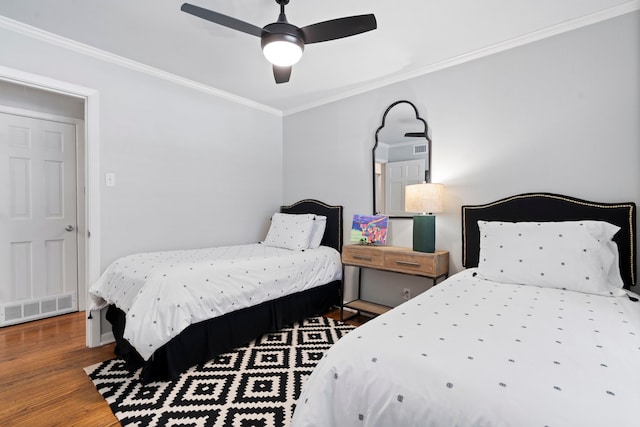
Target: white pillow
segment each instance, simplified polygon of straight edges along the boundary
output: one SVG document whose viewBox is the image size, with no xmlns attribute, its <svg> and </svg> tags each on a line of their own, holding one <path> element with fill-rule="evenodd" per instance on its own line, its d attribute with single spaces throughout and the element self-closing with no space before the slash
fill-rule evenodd
<svg viewBox="0 0 640 427">
<path fill-rule="evenodd" d="M 624 295 L 623 284 L 619 270 L 617 245 L 611 240 L 620 228 L 606 222 L 598 221 L 534 222 L 521 222 L 515 223 L 478 221 L 480 232 L 480 252 L 478 273 L 481 277 L 495 281 L 573 290 L 586 293 L 617 296 Z"/>
<path fill-rule="evenodd" d="M 311 240 L 312 230 L 314 222 L 314 214 L 293 214 L 275 213 L 272 217 L 270 227 L 264 242 L 265 245 L 288 249 L 297 250 L 304 250 L 308 248 Z"/>
<path fill-rule="evenodd" d="M 309 247 L 310 249 L 314 249 L 319 247 L 321 243 L 326 227 L 326 216 L 318 215 L 314 215 L 315 219 L 313 222 L 312 232 Z"/>
</svg>

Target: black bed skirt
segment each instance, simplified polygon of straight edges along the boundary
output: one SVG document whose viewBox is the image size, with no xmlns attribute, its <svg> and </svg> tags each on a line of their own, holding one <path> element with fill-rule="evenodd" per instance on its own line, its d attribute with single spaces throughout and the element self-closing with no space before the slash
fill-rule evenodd
<svg viewBox="0 0 640 427">
<path fill-rule="evenodd" d="M 328 284 L 257 305 L 229 313 L 225 315 L 191 325 L 170 341 L 154 352 L 152 358 L 145 362 L 136 350 L 123 337 L 125 322 L 125 313 L 113 305 L 109 306 L 106 318 L 111 323 L 116 342 L 115 355 L 125 360 L 127 368 L 133 371 L 143 367 L 141 377 L 144 382 L 172 380 L 190 367 L 207 361 L 218 355 L 229 351 L 236 347 L 243 345 L 265 333 L 281 330 L 284 326 L 308 317 L 324 314 L 333 306 L 340 304 L 340 280 Z"/>
</svg>

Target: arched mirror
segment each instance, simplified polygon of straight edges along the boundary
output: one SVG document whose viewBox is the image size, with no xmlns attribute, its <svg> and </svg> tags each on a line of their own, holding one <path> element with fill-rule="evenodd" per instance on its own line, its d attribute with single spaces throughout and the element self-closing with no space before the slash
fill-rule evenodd
<svg viewBox="0 0 640 427">
<path fill-rule="evenodd" d="M 378 128 L 375 135 L 375 143 L 372 151 L 373 167 L 373 208 L 374 214 L 385 215 L 392 217 L 411 217 L 415 214 L 404 211 L 404 186 L 424 182 L 430 182 L 431 158 L 431 140 L 428 134 L 429 129 L 425 120 L 420 117 L 417 109 L 413 103 L 402 99 L 390 105 L 384 113 L 381 124 Z"/>
</svg>

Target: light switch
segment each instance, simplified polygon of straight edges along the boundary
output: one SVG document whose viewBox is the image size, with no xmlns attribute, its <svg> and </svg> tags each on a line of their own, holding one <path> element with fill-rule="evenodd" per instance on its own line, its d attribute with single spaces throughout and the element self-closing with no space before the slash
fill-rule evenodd
<svg viewBox="0 0 640 427">
<path fill-rule="evenodd" d="M 114 187 L 116 183 L 115 178 L 115 174 L 113 173 L 106 173 L 105 176 L 105 183 L 107 187 Z"/>
</svg>

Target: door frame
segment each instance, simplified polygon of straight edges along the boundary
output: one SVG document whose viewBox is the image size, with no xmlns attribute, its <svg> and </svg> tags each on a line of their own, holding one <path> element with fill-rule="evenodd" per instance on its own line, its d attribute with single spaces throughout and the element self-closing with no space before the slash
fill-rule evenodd
<svg viewBox="0 0 640 427">
<path fill-rule="evenodd" d="M 100 220 L 99 139 L 99 94 L 97 90 L 6 67 L 0 65 L 0 80 L 41 90 L 58 93 L 64 95 L 84 99 L 84 144 L 83 173 L 78 173 L 79 178 L 84 176 L 84 220 L 87 232 L 78 237 L 78 265 L 83 264 L 85 268 L 84 277 L 78 277 L 78 304 L 79 310 L 85 310 L 88 315 L 86 333 L 86 343 L 88 347 L 100 345 L 100 315 L 90 316 L 90 307 L 88 295 L 88 284 L 96 282 L 100 275 Z M 85 250 L 80 250 L 83 245 Z"/>
</svg>

